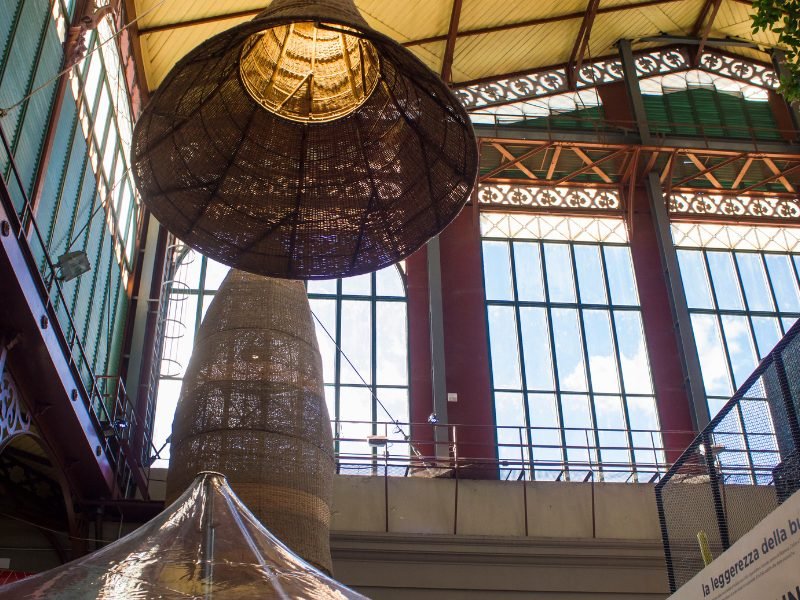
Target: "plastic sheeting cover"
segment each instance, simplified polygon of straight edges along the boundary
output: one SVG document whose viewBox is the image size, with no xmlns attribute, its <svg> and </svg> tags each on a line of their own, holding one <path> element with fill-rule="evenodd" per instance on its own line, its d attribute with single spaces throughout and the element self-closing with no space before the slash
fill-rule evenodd
<svg viewBox="0 0 800 600">
<path fill-rule="evenodd" d="M 340 600 L 367 598 L 334 581 L 295 555 L 263 526 L 233 492 L 221 474 L 201 472 L 182 496 L 155 518 L 130 534 L 94 553 L 41 574 L 0 588 L 0 599 L 92 599 L 115 600 L 210 598 L 217 600 L 277 599 Z"/>
</svg>

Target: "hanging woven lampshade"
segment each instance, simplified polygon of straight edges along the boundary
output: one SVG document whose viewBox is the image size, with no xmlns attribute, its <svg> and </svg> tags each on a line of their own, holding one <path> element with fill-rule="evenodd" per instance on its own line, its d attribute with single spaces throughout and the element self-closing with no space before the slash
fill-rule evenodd
<svg viewBox="0 0 800 600">
<path fill-rule="evenodd" d="M 300 556 L 327 572 L 332 569 L 329 545 L 330 500 L 334 470 L 332 433 L 323 391 L 322 365 L 311 313 L 303 284 L 231 270 L 211 303 L 199 329 L 183 383 L 173 425 L 167 485 L 167 502 L 180 495 L 198 471 L 211 470 L 224 472 L 233 490 L 270 531 Z"/>
<path fill-rule="evenodd" d="M 376 270 L 405 258 L 446 227 L 465 204 L 472 189 L 479 164 L 472 126 L 464 109 L 442 81 L 405 48 L 368 26 L 351 0 L 276 0 L 252 21 L 233 28 L 201 44 L 178 63 L 157 90 L 135 127 L 133 148 L 135 180 L 146 204 L 165 228 L 202 253 L 237 269 L 283 278 L 308 279 L 347 276 Z"/>
</svg>

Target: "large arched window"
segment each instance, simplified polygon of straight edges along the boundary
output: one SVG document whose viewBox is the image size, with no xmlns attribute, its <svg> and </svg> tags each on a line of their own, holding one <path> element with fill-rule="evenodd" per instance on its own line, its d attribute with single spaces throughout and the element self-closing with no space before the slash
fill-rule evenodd
<svg viewBox="0 0 800 600">
<path fill-rule="evenodd" d="M 704 223 L 673 223 L 672 230 L 677 252 L 711 417 L 715 415 L 800 316 L 800 230 L 796 229 L 763 225 L 758 227 Z"/>
<path fill-rule="evenodd" d="M 491 213 L 482 214 L 483 260 L 499 458 L 520 467 L 502 472 L 504 477 L 583 480 L 594 470 L 605 480 L 650 479 L 654 474 L 654 464 L 663 462 L 662 444 L 638 298 L 624 221 L 618 219 Z"/>
<path fill-rule="evenodd" d="M 326 397 L 338 453 L 348 472 L 369 472 L 372 468 L 374 451 L 367 442 L 367 435 L 388 433 L 398 438 L 395 427 L 383 424 L 393 422 L 407 423 L 409 416 L 407 326 L 405 285 L 400 268 L 392 266 L 374 273 L 352 278 L 308 282 L 308 291 L 322 357 Z M 174 277 L 165 288 L 169 290 L 163 326 L 163 343 L 153 439 L 154 447 L 163 448 L 154 466 L 166 467 L 169 454 L 168 440 L 185 370 L 192 352 L 195 336 L 204 315 L 229 268 L 190 250 L 185 250 L 180 257 Z M 390 450 L 392 454 L 408 454 L 407 444 L 394 444 Z"/>
</svg>

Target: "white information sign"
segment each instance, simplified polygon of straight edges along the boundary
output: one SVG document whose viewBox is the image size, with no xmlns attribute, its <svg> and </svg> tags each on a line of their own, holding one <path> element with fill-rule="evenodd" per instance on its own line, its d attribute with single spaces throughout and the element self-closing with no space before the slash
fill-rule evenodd
<svg viewBox="0 0 800 600">
<path fill-rule="evenodd" d="M 797 492 L 734 544 L 725 552 L 672 595 L 669 600 L 800 600 L 800 492 Z"/>
</svg>

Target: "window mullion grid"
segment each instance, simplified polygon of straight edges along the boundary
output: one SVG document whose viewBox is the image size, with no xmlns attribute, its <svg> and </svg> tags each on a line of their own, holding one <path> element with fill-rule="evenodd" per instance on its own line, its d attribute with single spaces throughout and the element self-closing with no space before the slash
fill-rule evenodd
<svg viewBox="0 0 800 600">
<path fill-rule="evenodd" d="M 526 442 L 528 446 L 528 465 L 531 470 L 530 477 L 532 481 L 534 472 L 533 465 L 533 453 L 530 414 L 528 403 L 528 390 L 525 363 L 523 337 L 522 330 L 518 290 L 517 273 L 515 259 L 515 243 L 512 241 L 508 241 L 509 247 L 510 261 L 512 280 L 512 291 L 514 302 L 515 321 L 517 336 L 517 348 L 522 388 L 522 399 L 525 422 L 526 438 Z M 523 480 L 525 467 L 524 463 L 519 466 L 523 472 Z"/>
<path fill-rule="evenodd" d="M 599 438 L 597 428 L 597 421 L 594 401 L 595 395 L 593 388 L 584 316 L 583 312 L 584 310 L 581 300 L 580 285 L 578 277 L 577 265 L 573 245 L 568 243 L 567 245 L 570 257 L 573 278 L 577 302 L 576 311 L 578 315 L 579 329 L 579 335 L 583 352 L 584 365 L 587 381 L 588 402 L 591 417 L 594 442 L 595 446 L 595 462 L 599 462 Z M 587 454 L 590 463 L 589 470 L 593 475 L 592 452 L 589 446 L 589 438 L 588 431 L 584 429 L 584 435 L 587 445 Z M 603 472 L 600 468 L 600 479 L 603 480 Z"/>
<path fill-rule="evenodd" d="M 795 259 L 796 254 L 792 253 L 788 253 L 787 256 L 792 269 L 792 272 L 795 276 L 796 283 L 800 286 L 800 270 L 798 267 L 797 261 Z M 782 336 L 786 334 L 786 329 L 781 318 L 778 319 L 781 334 Z"/>
<path fill-rule="evenodd" d="M 339 457 L 340 449 L 340 439 L 341 435 L 340 414 L 341 390 L 341 366 L 342 322 L 341 311 L 342 313 L 342 279 L 337 279 L 336 284 L 335 313 L 335 357 L 334 362 L 335 370 L 333 379 L 334 389 L 334 424 L 335 456 Z M 337 473 L 341 472 L 340 459 L 336 464 Z"/>
<path fill-rule="evenodd" d="M 617 368 L 617 373 L 620 390 L 620 397 L 626 435 L 629 445 L 627 453 L 633 476 L 634 481 L 638 481 L 638 477 L 637 466 L 635 456 L 634 443 L 623 374 L 622 369 L 622 362 L 620 353 L 616 320 L 616 315 L 613 309 L 615 308 L 611 294 L 610 283 L 608 275 L 608 267 L 604 249 L 605 245 L 600 245 L 600 255 L 606 294 L 609 303 L 608 310 L 612 340 Z M 637 310 L 638 313 L 641 314 L 641 310 Z"/>
<path fill-rule="evenodd" d="M 377 412 L 378 408 L 377 403 L 377 298 L 376 275 L 374 271 L 370 275 L 370 286 L 371 294 L 370 298 L 371 328 L 370 336 L 371 342 L 370 354 L 371 358 L 371 376 L 370 385 L 371 397 L 370 401 L 371 407 L 371 418 L 372 422 L 371 429 L 373 435 L 377 435 Z M 370 449 L 372 456 L 372 466 L 373 474 L 377 474 L 378 465 L 377 462 L 377 447 L 370 445 Z"/>
<path fill-rule="evenodd" d="M 558 367 L 558 361 L 555 349 L 556 348 L 549 288 L 546 263 L 543 244 L 539 241 L 537 243 L 539 247 L 539 258 L 541 266 L 543 287 L 545 296 L 545 303 L 547 318 L 550 351 L 552 364 L 554 388 L 555 403 L 559 424 L 559 433 L 561 440 L 561 454 L 562 458 L 560 479 L 562 474 L 569 475 L 565 471 L 567 464 L 566 444 L 567 445 L 563 412 L 561 404 L 561 388 Z"/>
<path fill-rule="evenodd" d="M 734 393 L 738 387 L 732 362 L 726 333 L 721 321 L 722 311 L 719 306 L 714 282 L 707 256 L 707 251 L 703 250 L 703 255 L 713 300 L 717 313 L 717 320 L 719 324 L 720 334 L 730 375 L 730 379 Z M 751 347 L 755 350 L 755 339 L 746 292 L 736 256 L 736 251 L 731 251 L 731 258 L 737 278 L 737 283 L 747 317 L 748 328 L 750 333 Z M 753 479 L 755 473 L 741 406 L 737 402 L 737 416 L 742 433 L 750 475 Z M 721 472 L 721 480 L 724 486 L 725 481 L 724 472 Z"/>
</svg>

